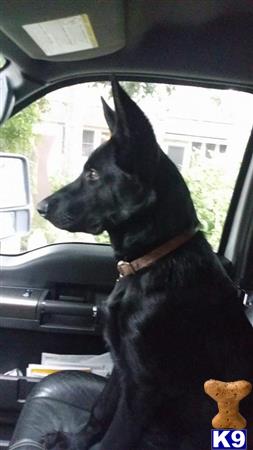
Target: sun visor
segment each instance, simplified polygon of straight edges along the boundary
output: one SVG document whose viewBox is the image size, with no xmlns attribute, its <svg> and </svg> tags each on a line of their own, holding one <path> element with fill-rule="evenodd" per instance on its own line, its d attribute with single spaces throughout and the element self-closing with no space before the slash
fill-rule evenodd
<svg viewBox="0 0 253 450">
<path fill-rule="evenodd" d="M 0 17 L 0 28 L 13 42 L 32 58 L 41 60 L 66 61 L 84 60 L 110 54 L 124 47 L 125 43 L 124 8 L 123 0 L 76 0 L 72 2 L 66 2 L 47 0 L 40 1 L 34 0 L 9 0 L 5 5 L 4 12 Z M 13 21 L 13 13 L 16 9 L 16 17 Z"/>
</svg>

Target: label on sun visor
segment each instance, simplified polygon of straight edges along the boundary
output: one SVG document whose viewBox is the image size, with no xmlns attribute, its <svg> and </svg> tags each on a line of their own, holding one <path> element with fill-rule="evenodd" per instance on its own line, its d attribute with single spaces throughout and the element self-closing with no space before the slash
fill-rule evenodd
<svg viewBox="0 0 253 450">
<path fill-rule="evenodd" d="M 23 25 L 23 28 L 47 56 L 51 56 L 92 49 L 98 47 L 98 43 L 88 16 L 87 14 L 83 14 L 75 16 L 32 24 Z"/>
</svg>

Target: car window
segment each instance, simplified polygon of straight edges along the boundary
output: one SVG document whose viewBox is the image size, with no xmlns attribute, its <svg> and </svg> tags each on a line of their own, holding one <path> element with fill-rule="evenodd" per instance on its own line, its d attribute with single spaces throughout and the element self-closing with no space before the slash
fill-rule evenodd
<svg viewBox="0 0 253 450">
<path fill-rule="evenodd" d="M 252 126 L 253 101 L 251 94 L 229 90 L 218 90 L 205 88 L 141 82 L 122 82 L 123 86 L 148 116 L 153 126 L 159 143 L 166 154 L 172 159 L 187 181 L 204 231 L 215 251 L 218 247 L 224 222 L 237 176 Z M 78 176 L 84 163 L 94 149 L 109 138 L 110 134 L 103 116 L 100 95 L 112 105 L 110 84 L 106 82 L 93 82 L 73 85 L 54 91 L 32 104 L 7 122 L 0 130 L 0 151 L 14 152 L 28 156 L 30 163 L 33 201 L 32 228 L 28 235 L 21 237 L 12 237 L 4 240 L 1 244 L 1 253 L 17 253 L 54 243 L 65 242 L 75 242 L 110 243 L 106 232 L 99 236 L 77 233 L 73 234 L 56 228 L 37 214 L 35 207 L 37 202 L 73 179 Z"/>
</svg>

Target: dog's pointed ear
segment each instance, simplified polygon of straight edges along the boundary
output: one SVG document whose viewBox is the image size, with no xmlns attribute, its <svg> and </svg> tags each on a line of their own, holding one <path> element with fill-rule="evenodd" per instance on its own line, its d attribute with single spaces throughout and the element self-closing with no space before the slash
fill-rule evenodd
<svg viewBox="0 0 253 450">
<path fill-rule="evenodd" d="M 103 97 L 101 97 L 101 99 L 103 107 L 104 116 L 108 125 L 112 135 L 115 131 L 116 127 L 116 115 L 115 113 L 105 101 Z"/>
<path fill-rule="evenodd" d="M 117 118 L 117 126 L 118 132 L 122 132 L 126 136 L 132 136 L 139 133 L 143 126 L 145 131 L 150 133 L 150 138 L 156 139 L 151 125 L 149 121 L 143 112 L 139 107 L 130 97 L 120 85 L 114 76 L 112 79 L 112 90 L 115 107 L 116 114 Z M 138 124 L 139 130 L 137 127 Z"/>
<path fill-rule="evenodd" d="M 151 124 L 145 115 L 135 102 L 132 100 L 120 85 L 114 77 L 112 80 L 112 89 L 116 115 L 116 126 L 114 135 L 119 144 L 119 148 L 116 156 L 118 164 L 122 169 L 136 174 L 140 176 L 145 180 L 152 181 L 152 175 L 154 175 L 156 166 L 159 156 L 159 148 Z"/>
</svg>

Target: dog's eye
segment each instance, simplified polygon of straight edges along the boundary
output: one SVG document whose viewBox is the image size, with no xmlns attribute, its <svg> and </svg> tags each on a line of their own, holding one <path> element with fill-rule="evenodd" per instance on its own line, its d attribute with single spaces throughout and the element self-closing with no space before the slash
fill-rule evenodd
<svg viewBox="0 0 253 450">
<path fill-rule="evenodd" d="M 95 181 L 99 179 L 99 175 L 97 171 L 95 169 L 91 168 L 92 169 L 88 169 L 85 173 L 85 177 L 86 179 L 91 181 Z"/>
</svg>

